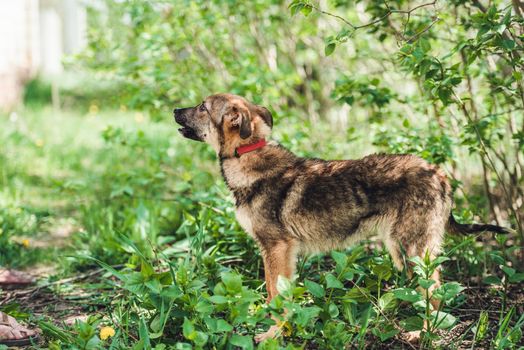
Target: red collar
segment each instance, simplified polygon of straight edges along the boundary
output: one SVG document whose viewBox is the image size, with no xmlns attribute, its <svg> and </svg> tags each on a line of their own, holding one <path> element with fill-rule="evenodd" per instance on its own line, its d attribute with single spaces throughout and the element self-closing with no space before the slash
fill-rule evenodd
<svg viewBox="0 0 524 350">
<path fill-rule="evenodd" d="M 261 139 L 261 140 L 255 143 L 242 146 L 236 148 L 235 151 L 235 156 L 238 157 L 243 154 L 250 152 L 263 147 L 267 144 L 265 139 Z"/>
</svg>

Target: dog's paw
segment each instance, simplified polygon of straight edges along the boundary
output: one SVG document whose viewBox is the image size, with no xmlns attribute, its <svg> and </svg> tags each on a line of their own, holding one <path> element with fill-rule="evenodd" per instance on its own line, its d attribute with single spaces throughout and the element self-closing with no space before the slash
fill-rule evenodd
<svg viewBox="0 0 524 350">
<path fill-rule="evenodd" d="M 401 334 L 401 338 L 405 341 L 411 344 L 418 344 L 420 341 L 421 335 L 421 331 L 410 331 L 412 332 L 408 332 Z"/>
<path fill-rule="evenodd" d="M 255 338 L 254 338 L 257 343 L 259 343 L 267 339 L 275 338 L 275 337 L 279 335 L 280 331 L 280 327 L 276 325 L 274 325 L 270 327 L 269 330 L 263 333 L 256 335 Z"/>
</svg>

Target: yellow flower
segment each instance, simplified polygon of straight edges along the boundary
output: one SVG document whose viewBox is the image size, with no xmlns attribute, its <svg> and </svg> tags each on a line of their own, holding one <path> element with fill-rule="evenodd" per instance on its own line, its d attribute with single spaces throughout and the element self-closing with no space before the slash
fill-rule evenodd
<svg viewBox="0 0 524 350">
<path fill-rule="evenodd" d="M 105 340 L 115 335 L 115 331 L 112 327 L 108 326 L 107 326 L 100 328 L 100 338 L 103 340 Z"/>
<path fill-rule="evenodd" d="M 35 142 L 36 146 L 41 148 L 42 147 L 44 146 L 44 141 L 41 139 L 37 139 Z"/>
<path fill-rule="evenodd" d="M 22 245 L 26 248 L 28 248 L 30 244 L 30 241 L 27 239 L 23 239 L 22 241 Z"/>
</svg>

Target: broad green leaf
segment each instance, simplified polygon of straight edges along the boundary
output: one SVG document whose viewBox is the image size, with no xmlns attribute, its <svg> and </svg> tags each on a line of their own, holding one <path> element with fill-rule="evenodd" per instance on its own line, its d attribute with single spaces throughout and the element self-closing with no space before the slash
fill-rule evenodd
<svg viewBox="0 0 524 350">
<path fill-rule="evenodd" d="M 232 272 L 223 272 L 221 275 L 222 282 L 223 282 L 225 286 L 228 291 L 235 294 L 236 293 L 240 292 L 242 287 L 242 279 L 240 275 L 236 273 Z"/>
<path fill-rule="evenodd" d="M 166 297 L 172 299 L 176 299 L 182 295 L 183 293 L 181 289 L 175 284 L 173 284 L 163 288 L 161 292 L 161 296 Z"/>
<path fill-rule="evenodd" d="M 325 276 L 326 282 L 327 289 L 328 288 L 332 288 L 343 289 L 344 287 L 343 285 L 335 276 L 330 273 L 329 273 Z"/>
<path fill-rule="evenodd" d="M 333 318 L 336 318 L 339 314 L 339 310 L 337 306 L 333 303 L 330 303 L 328 307 L 328 311 L 329 315 Z"/>
<path fill-rule="evenodd" d="M 344 253 L 343 253 L 336 251 L 332 251 L 331 254 L 331 256 L 335 261 L 337 265 L 337 268 L 344 269 L 347 265 L 347 255 Z"/>
<path fill-rule="evenodd" d="M 506 266 L 501 266 L 501 268 L 507 276 L 511 277 L 512 276 L 516 273 L 516 270 L 513 268 Z"/>
<path fill-rule="evenodd" d="M 238 335 L 239 334 L 232 334 L 230 340 L 230 344 L 237 346 L 243 349 L 253 349 L 253 342 L 251 337 Z"/>
<path fill-rule="evenodd" d="M 407 331 L 413 331 L 422 330 L 423 328 L 424 323 L 423 319 L 419 316 L 411 316 L 404 320 L 400 321 L 400 323 L 401 327 Z"/>
<path fill-rule="evenodd" d="M 155 293 L 160 294 L 162 290 L 162 285 L 159 280 L 155 279 L 151 279 L 151 280 L 145 282 L 145 284 L 149 289 Z"/>
<path fill-rule="evenodd" d="M 334 43 L 330 43 L 326 45 L 324 51 L 326 56 L 330 56 L 334 51 L 336 47 L 336 44 Z"/>
<path fill-rule="evenodd" d="M 140 320 L 139 329 L 139 333 L 140 339 L 143 343 L 144 344 L 144 348 L 150 348 L 150 339 L 149 335 L 145 321 L 143 317 L 141 317 Z"/>
<path fill-rule="evenodd" d="M 518 283 L 524 281 L 524 273 L 516 273 L 511 276 L 510 275 L 509 279 L 508 279 L 510 283 Z"/>
<path fill-rule="evenodd" d="M 425 289 L 429 289 L 432 285 L 436 283 L 434 280 L 430 279 L 419 278 L 418 280 L 418 284 L 423 288 Z"/>
<path fill-rule="evenodd" d="M 450 283 L 445 283 L 441 285 L 441 286 L 434 290 L 433 295 L 433 297 L 439 300 L 446 302 L 452 300 L 457 295 L 464 289 L 459 283 L 455 282 L 448 282 Z"/>
<path fill-rule="evenodd" d="M 197 336 L 196 331 L 193 324 L 188 318 L 184 318 L 183 327 L 183 334 L 186 339 L 190 340 L 194 340 L 196 337 Z"/>
<path fill-rule="evenodd" d="M 431 313 L 433 325 L 434 324 L 438 329 L 447 329 L 453 326 L 456 322 L 456 318 L 452 315 L 448 313 L 441 311 L 434 311 Z"/>
<path fill-rule="evenodd" d="M 325 293 L 324 287 L 316 282 L 312 281 L 306 279 L 305 281 L 304 279 L 304 284 L 308 291 L 314 296 L 319 298 L 324 297 Z"/>
<path fill-rule="evenodd" d="M 390 292 L 383 294 L 378 301 L 378 305 L 381 310 L 384 311 L 391 311 L 395 309 L 395 308 L 398 304 L 395 296 L 393 292 Z"/>
<path fill-rule="evenodd" d="M 502 280 L 497 276 L 491 275 L 492 276 L 488 276 L 483 279 L 483 282 L 487 284 L 491 284 L 500 285 L 502 284 Z"/>
<path fill-rule="evenodd" d="M 212 303 L 219 304 L 224 304 L 228 303 L 229 300 L 230 299 L 225 296 L 219 295 L 212 295 L 214 296 L 210 296 L 209 299 Z"/>
<path fill-rule="evenodd" d="M 414 303 L 423 299 L 422 295 L 417 291 L 413 289 L 409 288 L 399 288 L 394 290 L 393 289 L 393 293 L 397 299 L 398 299 Z"/>
<path fill-rule="evenodd" d="M 216 331 L 219 332 L 229 332 L 233 330 L 233 326 L 228 323 L 227 321 L 220 319 L 218 319 L 217 322 L 216 327 Z"/>
<path fill-rule="evenodd" d="M 280 294 L 284 296 L 291 296 L 292 294 L 292 285 L 290 280 L 285 277 L 281 275 L 279 275 L 277 279 L 277 289 Z"/>
</svg>

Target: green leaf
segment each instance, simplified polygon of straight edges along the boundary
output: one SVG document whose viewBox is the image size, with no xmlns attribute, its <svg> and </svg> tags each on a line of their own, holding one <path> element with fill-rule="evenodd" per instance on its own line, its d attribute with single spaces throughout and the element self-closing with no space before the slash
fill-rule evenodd
<svg viewBox="0 0 524 350">
<path fill-rule="evenodd" d="M 502 42 L 502 47 L 505 49 L 510 51 L 514 49 L 516 45 L 515 41 L 510 39 L 504 39 Z"/>
<path fill-rule="evenodd" d="M 193 340 L 195 344 L 196 345 L 200 348 L 204 346 L 207 342 L 208 338 L 208 335 L 205 333 L 197 330 L 195 339 Z"/>
<path fill-rule="evenodd" d="M 435 289 L 433 293 L 433 297 L 437 299 L 445 302 L 450 301 L 464 289 L 458 282 L 448 282 L 450 283 L 445 283 L 436 289 Z"/>
<path fill-rule="evenodd" d="M 212 313 L 214 308 L 212 304 L 207 301 L 208 300 L 202 299 L 204 300 L 200 300 L 195 306 L 195 311 L 199 313 L 201 316 L 204 315 L 208 315 Z"/>
<path fill-rule="evenodd" d="M 233 326 L 228 323 L 227 321 L 220 319 L 218 319 L 216 325 L 216 331 L 219 332 L 229 332 L 233 330 Z"/>
<path fill-rule="evenodd" d="M 339 314 L 339 310 L 337 306 L 333 303 L 330 303 L 328 307 L 328 311 L 329 315 L 333 318 L 336 318 Z"/>
<path fill-rule="evenodd" d="M 231 345 L 237 346 L 243 349 L 253 349 L 253 343 L 251 337 L 238 335 L 239 334 L 232 334 L 232 335 L 229 341 Z"/>
<path fill-rule="evenodd" d="M 337 265 L 337 268 L 344 269 L 347 265 L 347 255 L 343 253 L 336 251 L 332 251 L 331 254 L 331 256 L 335 261 Z"/>
<path fill-rule="evenodd" d="M 355 302 L 364 303 L 369 302 L 370 298 L 371 298 L 370 293 L 370 291 L 366 288 L 358 287 L 354 287 L 348 291 L 344 297 L 344 299 L 350 302 L 357 301 Z"/>
<path fill-rule="evenodd" d="M 436 283 L 434 280 L 430 279 L 419 278 L 418 280 L 418 284 L 423 288 L 425 289 L 429 289 L 432 285 Z"/>
<path fill-rule="evenodd" d="M 436 267 L 442 264 L 442 263 L 450 260 L 450 258 L 446 256 L 439 256 L 430 262 L 433 267 Z"/>
<path fill-rule="evenodd" d="M 144 260 L 142 260 L 141 265 L 141 271 L 142 275 L 146 278 L 149 278 L 154 272 L 154 270 L 151 264 L 148 262 Z"/>
<path fill-rule="evenodd" d="M 452 315 L 448 313 L 441 311 L 434 311 L 431 313 L 433 324 L 439 329 L 447 329 L 453 326 L 456 322 L 456 318 Z"/>
<path fill-rule="evenodd" d="M 156 279 L 152 279 L 150 280 L 145 282 L 145 285 L 153 292 L 160 295 L 162 288 L 161 282 Z"/>
<path fill-rule="evenodd" d="M 501 268 L 507 276 L 511 277 L 512 276 L 516 273 L 516 270 L 510 267 L 506 266 L 501 266 Z"/>
<path fill-rule="evenodd" d="M 301 11 L 303 15 L 307 17 L 312 11 L 312 7 L 310 5 L 306 4 L 302 7 Z"/>
<path fill-rule="evenodd" d="M 324 297 L 325 293 L 324 287 L 316 282 L 312 281 L 306 279 L 305 281 L 304 279 L 304 284 L 308 291 L 314 296 L 318 298 Z"/>
<path fill-rule="evenodd" d="M 164 297 L 172 299 L 176 299 L 182 295 L 183 293 L 181 289 L 175 284 L 173 284 L 171 285 L 163 288 L 161 292 L 161 296 Z"/>
<path fill-rule="evenodd" d="M 511 283 L 518 283 L 524 281 L 524 273 L 516 273 L 509 277 L 508 281 Z"/>
<path fill-rule="evenodd" d="M 143 343 L 144 344 L 144 348 L 147 349 L 151 347 L 150 343 L 150 339 L 146 324 L 143 318 L 143 317 L 140 318 L 139 331 L 139 335 L 140 339 Z"/>
<path fill-rule="evenodd" d="M 424 320 L 419 316 L 413 316 L 401 321 L 400 322 L 401 327 L 407 331 L 413 331 L 422 330 L 424 325 Z"/>
<path fill-rule="evenodd" d="M 336 44 L 332 42 L 332 43 L 327 44 L 324 51 L 326 56 L 330 56 L 334 51 L 336 47 Z"/>
<path fill-rule="evenodd" d="M 393 293 L 397 299 L 403 300 L 406 301 L 411 302 L 411 303 L 419 301 L 423 299 L 422 295 L 417 291 L 413 289 L 409 288 L 398 288 L 393 291 Z"/>
<path fill-rule="evenodd" d="M 221 275 L 222 282 L 223 282 L 227 290 L 232 293 L 235 294 L 241 291 L 242 285 L 242 280 L 240 275 L 236 273 L 230 272 L 223 272 Z"/>
<path fill-rule="evenodd" d="M 344 287 L 343 285 L 333 274 L 329 273 L 325 276 L 326 284 L 327 288 L 332 288 L 343 289 Z"/>
<path fill-rule="evenodd" d="M 190 340 L 194 340 L 196 337 L 196 331 L 193 324 L 189 319 L 185 317 L 184 319 L 183 326 L 183 334 L 186 339 Z"/>
<path fill-rule="evenodd" d="M 511 21 L 511 17 L 512 9 L 513 8 L 509 7 L 501 23 L 502 23 L 507 26 L 509 25 Z"/>
<path fill-rule="evenodd" d="M 418 42 L 419 45 L 423 51 L 427 53 L 431 48 L 430 44 L 428 40 L 424 38 L 420 38 Z"/>
<path fill-rule="evenodd" d="M 382 280 L 386 280 L 390 278 L 392 274 L 392 267 L 390 264 L 382 263 L 383 264 L 374 265 L 372 269 L 372 271 L 378 278 Z"/>
<path fill-rule="evenodd" d="M 395 295 L 391 292 L 386 292 L 388 293 L 383 294 L 378 301 L 378 305 L 381 310 L 384 311 L 390 311 L 394 310 L 398 303 L 397 302 Z"/>
<path fill-rule="evenodd" d="M 277 289 L 279 293 L 283 296 L 291 296 L 293 291 L 292 290 L 292 285 L 290 280 L 285 277 L 281 275 L 279 275 L 277 279 Z"/>
<path fill-rule="evenodd" d="M 472 329 L 475 334 L 475 339 L 479 341 L 483 340 L 488 332 L 489 322 L 489 315 L 487 311 L 482 311 L 480 315 L 479 319 L 476 325 Z"/>
<path fill-rule="evenodd" d="M 295 322 L 300 326 L 304 327 L 314 318 L 318 316 L 321 310 L 321 308 L 317 306 L 313 306 L 311 307 L 305 307 L 301 308 L 297 311 L 295 311 Z"/>
<path fill-rule="evenodd" d="M 212 303 L 219 304 L 225 304 L 230 300 L 226 297 L 221 295 L 212 295 L 214 296 L 210 296 L 209 299 Z"/>
</svg>

